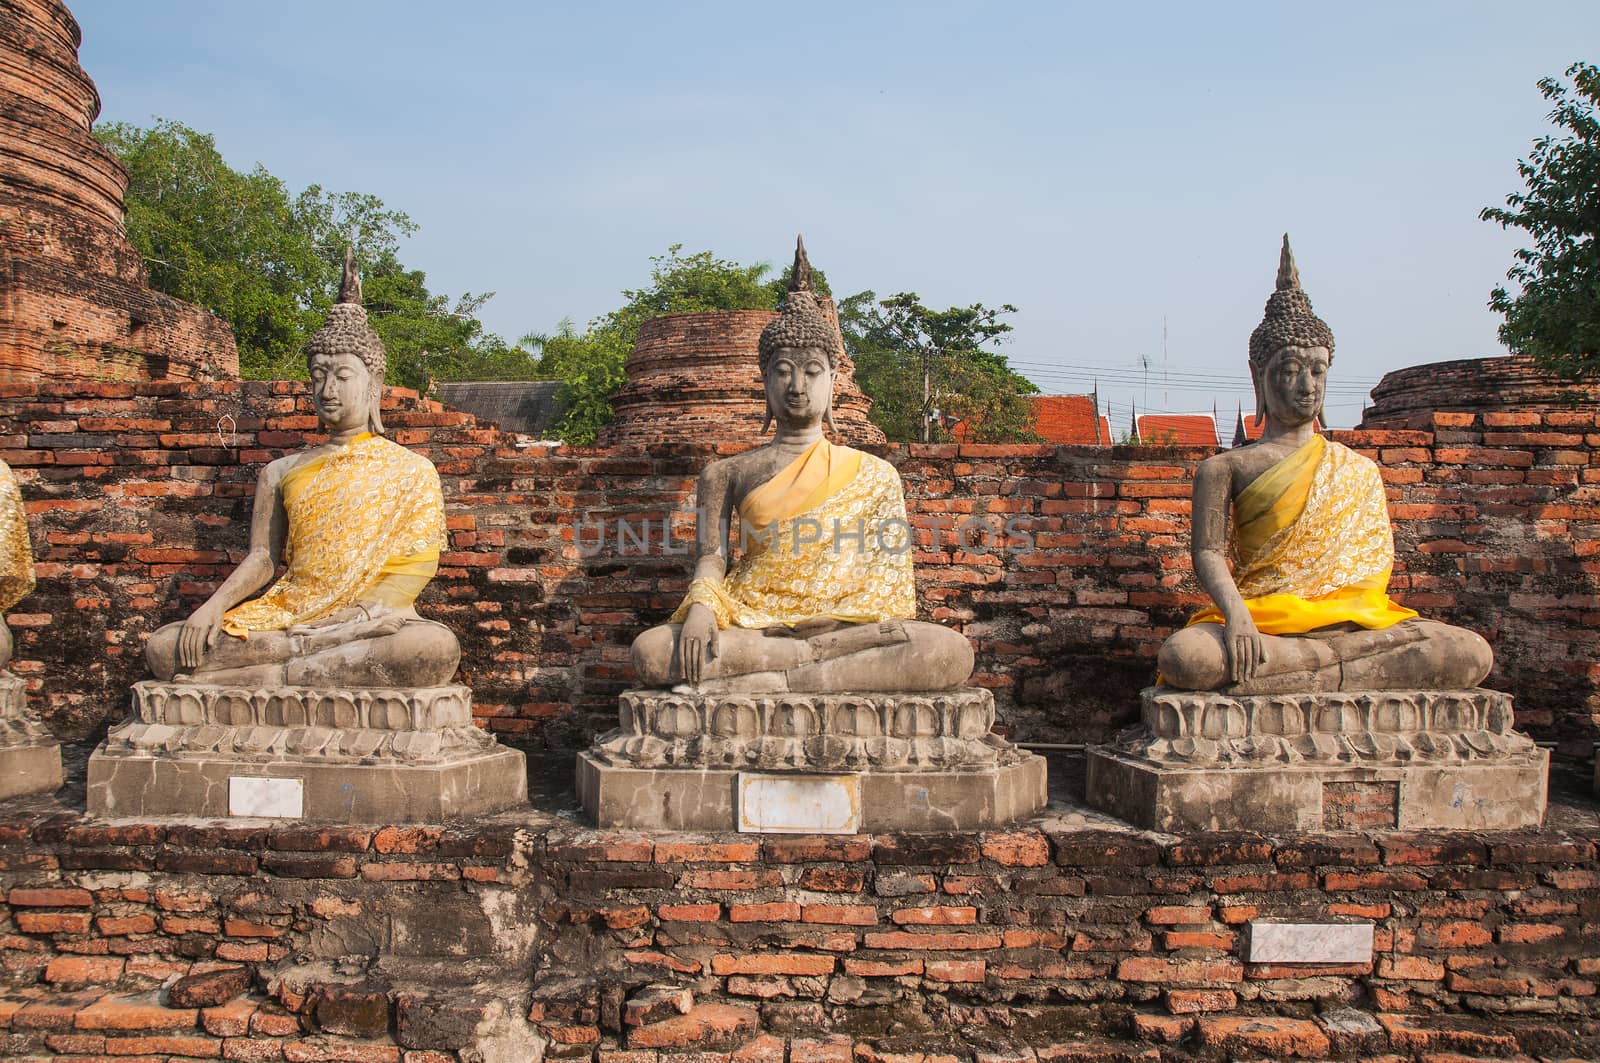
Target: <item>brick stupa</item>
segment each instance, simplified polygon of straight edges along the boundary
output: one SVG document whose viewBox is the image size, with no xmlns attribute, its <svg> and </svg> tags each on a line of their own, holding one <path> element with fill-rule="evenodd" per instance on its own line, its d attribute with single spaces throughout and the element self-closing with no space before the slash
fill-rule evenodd
<svg viewBox="0 0 1600 1063">
<path fill-rule="evenodd" d="M 1434 413 L 1533 413 L 1569 412 L 1600 407 L 1600 384 L 1565 380 L 1538 367 L 1530 356 L 1506 356 L 1491 358 L 1444 361 L 1402 368 L 1385 374 L 1371 392 L 1372 405 L 1364 411 L 1361 429 L 1431 428 Z"/>
<path fill-rule="evenodd" d="M 601 429 L 597 442 L 602 446 L 645 447 L 663 443 L 747 444 L 759 438 L 766 410 L 758 361 L 758 341 L 763 328 L 778 315 L 765 309 L 666 315 L 643 323 L 626 366 L 626 383 L 613 400 L 615 418 Z M 871 402 L 854 383 L 854 368 L 840 340 L 832 414 L 837 431 L 836 441 L 856 446 L 886 442 L 883 432 L 867 418 Z M 824 315 L 838 322 L 832 299 L 818 299 Z"/>
<path fill-rule="evenodd" d="M 58 0 L 0 0 L 0 181 L 0 371 L 0 383 L 27 383 L 49 378 L 98 381 L 229 379 L 237 376 L 237 353 L 229 325 L 205 310 L 148 289 L 144 262 L 125 236 L 123 221 L 128 175 L 113 154 L 94 139 L 89 130 L 101 107 L 96 87 L 78 64 L 79 26 Z"/>
</svg>

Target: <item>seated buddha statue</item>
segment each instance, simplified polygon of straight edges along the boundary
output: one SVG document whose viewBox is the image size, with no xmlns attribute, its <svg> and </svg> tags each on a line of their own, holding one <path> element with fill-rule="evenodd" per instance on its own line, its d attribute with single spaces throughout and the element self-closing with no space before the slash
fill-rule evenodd
<svg viewBox="0 0 1600 1063">
<path fill-rule="evenodd" d="M 1317 433 L 1334 343 L 1330 327 L 1313 313 L 1285 236 L 1276 286 L 1249 344 L 1249 364 L 1264 428 L 1260 441 L 1209 457 L 1198 466 L 1193 485 L 1192 567 L 1213 603 L 1167 640 L 1158 654 L 1162 681 L 1176 688 L 1248 694 L 1381 689 L 1462 689 L 1476 687 L 1493 667 L 1492 651 L 1484 639 L 1471 631 L 1424 619 L 1386 594 L 1395 554 L 1383 483 L 1376 463 Z"/>
<path fill-rule="evenodd" d="M 431 462 L 384 437 L 379 408 L 387 356 L 381 340 L 368 326 L 352 254 L 348 250 L 339 300 L 306 347 L 311 399 L 326 442 L 268 463 L 260 473 L 255 493 L 248 552 L 241 564 L 187 620 L 159 628 L 146 645 L 146 660 L 158 679 L 210 684 L 329 687 L 426 687 L 447 684 L 457 668 L 460 645 L 447 627 L 419 617 L 412 604 L 436 571 L 446 525 L 439 477 Z M 283 577 L 271 583 L 281 557 L 287 567 Z"/>
<path fill-rule="evenodd" d="M 885 460 L 827 440 L 840 335 L 818 304 L 803 244 L 798 242 L 789 291 L 778 315 L 759 338 L 759 363 L 767 406 L 766 426 L 776 423 L 775 437 L 761 447 L 709 464 L 697 481 L 698 555 L 689 591 L 667 623 L 643 632 L 632 645 L 633 665 L 644 687 L 687 687 L 710 693 L 741 691 L 928 691 L 954 689 L 970 676 L 974 661 L 970 645 L 959 632 L 915 619 L 911 542 L 899 475 Z M 735 540 L 743 552 L 729 568 Z"/>
<path fill-rule="evenodd" d="M 23 501 L 15 476 L 7 464 L 0 462 L 0 614 L 8 611 L 32 590 L 35 584 L 31 546 Z M 0 669 L 8 664 L 14 653 L 14 637 L 0 615 Z"/>
</svg>

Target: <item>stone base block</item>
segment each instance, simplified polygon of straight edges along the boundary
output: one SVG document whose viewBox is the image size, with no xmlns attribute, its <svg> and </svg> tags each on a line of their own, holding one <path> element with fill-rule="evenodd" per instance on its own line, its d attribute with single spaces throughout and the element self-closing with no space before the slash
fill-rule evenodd
<svg viewBox="0 0 1600 1063">
<path fill-rule="evenodd" d="M 1535 748 L 1505 758 L 1382 766 L 1308 761 L 1279 764 L 1185 766 L 1158 762 L 1099 746 L 1088 751 L 1087 796 L 1091 804 L 1140 827 L 1172 833 L 1227 831 L 1294 833 L 1373 829 L 1518 829 L 1538 827 L 1546 810 L 1549 751 Z"/>
<path fill-rule="evenodd" d="M 965 831 L 996 827 L 1039 812 L 1047 804 L 1046 763 L 1039 755 L 1019 754 L 1005 763 L 978 770 L 922 771 L 869 770 L 851 774 L 860 785 L 860 831 L 864 833 L 907 831 Z M 644 768 L 607 763 L 588 750 L 578 756 L 576 787 L 584 808 L 600 828 L 729 832 L 738 830 L 737 784 L 738 768 Z"/>
<path fill-rule="evenodd" d="M 29 794 L 53 792 L 63 784 L 64 778 L 59 745 L 52 741 L 40 744 L 0 747 L 0 799 Z"/>
<path fill-rule="evenodd" d="M 60 787 L 64 779 L 59 745 L 47 729 L 27 711 L 25 680 L 6 671 L 0 671 L 0 799 L 36 793 L 52 792 Z"/>
<path fill-rule="evenodd" d="M 235 778 L 292 779 L 302 782 L 302 820 L 325 823 L 396 823 L 439 822 L 458 816 L 489 813 L 527 803 L 525 756 L 519 751 L 496 746 L 485 752 L 437 763 L 352 763 L 289 757 L 266 759 L 227 755 L 109 754 L 103 747 L 91 756 L 88 767 L 88 810 L 97 816 L 123 818 L 162 816 L 224 818 L 230 816 L 230 781 Z"/>
</svg>

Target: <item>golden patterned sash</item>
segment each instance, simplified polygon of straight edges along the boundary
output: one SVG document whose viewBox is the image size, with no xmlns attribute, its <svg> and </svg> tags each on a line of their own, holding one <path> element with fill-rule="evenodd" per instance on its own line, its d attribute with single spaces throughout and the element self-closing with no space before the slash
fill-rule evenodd
<svg viewBox="0 0 1600 1063">
<path fill-rule="evenodd" d="M 444 541 L 444 507 L 438 474 L 430 461 L 381 436 L 363 434 L 344 447 L 292 469 L 283 479 L 281 489 L 289 526 L 285 575 L 262 596 L 237 607 L 225 615 L 224 630 L 243 638 L 248 631 L 278 630 L 309 621 L 359 601 L 374 601 L 397 607 L 409 606 L 434 573 Z"/>
<path fill-rule="evenodd" d="M 691 605 L 704 604 L 714 612 L 719 627 L 764 628 L 826 618 L 852 622 L 905 619 L 915 616 L 911 539 L 899 475 L 886 461 L 850 448 L 820 444 L 809 449 L 766 484 L 750 492 L 740 504 L 743 554 L 722 581 L 695 579 L 669 623 L 682 623 Z"/>
<path fill-rule="evenodd" d="M 1315 435 L 1305 445 L 1267 470 L 1239 494 L 1234 504 L 1234 533 L 1231 545 L 1235 581 L 1258 630 L 1267 634 L 1299 634 L 1337 623 L 1352 622 L 1369 629 L 1385 628 L 1418 614 L 1391 601 L 1386 592 L 1395 554 L 1385 492 L 1377 464 L 1340 444 Z M 1194 616 L 1189 624 L 1224 621 L 1214 604 Z"/>
</svg>

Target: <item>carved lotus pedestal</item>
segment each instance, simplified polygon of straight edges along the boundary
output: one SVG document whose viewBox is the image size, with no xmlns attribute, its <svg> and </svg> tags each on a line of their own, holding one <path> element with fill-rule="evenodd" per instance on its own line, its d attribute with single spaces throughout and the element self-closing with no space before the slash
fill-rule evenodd
<svg viewBox="0 0 1600 1063">
<path fill-rule="evenodd" d="M 0 671 L 0 799 L 28 794 L 54 791 L 64 783 L 59 745 L 49 731 L 27 711 L 24 680 L 8 672 Z"/>
<path fill-rule="evenodd" d="M 636 689 L 620 695 L 620 726 L 578 757 L 577 786 L 584 808 L 600 827 L 668 830 L 824 833 L 983 829 L 1030 815 L 1046 805 L 1046 762 L 992 734 L 995 702 L 987 690 L 965 688 L 942 693 L 708 694 Z"/>
<path fill-rule="evenodd" d="M 1548 753 L 1512 729 L 1512 698 L 1507 694 L 1486 690 L 1404 690 L 1236 696 L 1153 687 L 1142 691 L 1143 722 L 1108 745 L 1091 748 L 1088 760 L 1088 798 L 1092 804 L 1141 827 L 1176 833 L 1217 831 L 1314 832 L 1375 828 L 1492 830 L 1535 827 L 1542 821 L 1547 797 Z"/>
<path fill-rule="evenodd" d="M 436 822 L 457 816 L 485 813 L 526 803 L 526 760 L 521 752 L 503 747 L 471 721 L 471 689 L 460 685 L 413 689 L 319 689 L 296 687 L 257 689 L 148 681 L 133 686 L 133 716 L 113 729 L 89 760 L 88 805 L 91 813 L 109 817 L 188 816 L 198 817 L 273 816 L 332 823 Z"/>
</svg>

